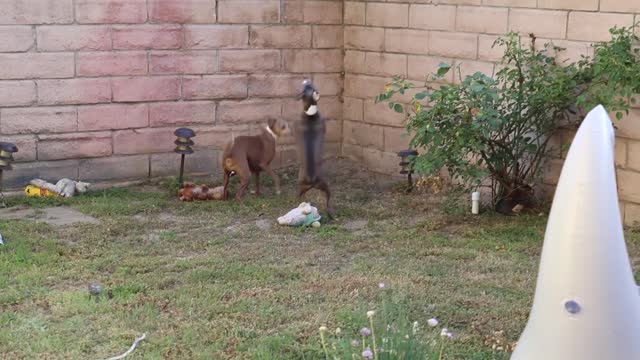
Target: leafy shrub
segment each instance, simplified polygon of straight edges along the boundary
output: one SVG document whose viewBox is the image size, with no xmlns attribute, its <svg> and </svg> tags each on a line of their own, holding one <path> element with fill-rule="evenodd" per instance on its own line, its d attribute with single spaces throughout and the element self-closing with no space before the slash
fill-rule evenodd
<svg viewBox="0 0 640 360">
<path fill-rule="evenodd" d="M 386 102 L 397 112 L 405 112 L 405 106 L 392 100 L 395 95 L 417 90 L 410 103 L 410 113 L 406 129 L 412 134 L 412 146 L 423 151 L 414 159 L 416 171 L 425 174 L 433 174 L 445 168 L 452 178 L 469 189 L 481 186 L 491 186 L 495 208 L 508 212 L 518 203 L 527 206 L 533 205 L 533 188 L 550 153 L 554 148 L 550 140 L 558 128 L 578 126 L 587 111 L 599 104 L 616 113 L 618 120 L 628 111 L 631 96 L 640 92 L 640 49 L 634 47 L 638 41 L 633 28 L 611 28 L 612 40 L 595 44 L 593 57 L 583 57 L 578 62 L 560 63 L 555 56 L 562 49 L 547 43 L 542 49 L 536 49 L 535 38 L 532 34 L 529 46 L 523 46 L 521 38 L 515 32 L 497 40 L 495 44 L 505 47 L 500 69 L 493 77 L 478 72 L 463 79 L 458 67 L 459 84 L 442 84 L 443 77 L 452 70 L 450 65 L 441 64 L 434 75 L 430 75 L 424 86 L 418 86 L 397 76 L 375 100 Z"/>
</svg>

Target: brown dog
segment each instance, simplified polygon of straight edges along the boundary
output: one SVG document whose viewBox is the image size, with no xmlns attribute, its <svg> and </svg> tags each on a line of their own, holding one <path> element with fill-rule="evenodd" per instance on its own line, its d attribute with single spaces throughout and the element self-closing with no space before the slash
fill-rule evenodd
<svg viewBox="0 0 640 360">
<path fill-rule="evenodd" d="M 226 147 L 223 154 L 224 186 L 223 199 L 228 199 L 228 188 L 230 177 L 237 174 L 241 180 L 241 184 L 234 198 L 238 201 L 243 197 L 249 185 L 251 174 L 256 174 L 256 194 L 260 196 L 260 189 L 259 178 L 260 172 L 264 171 L 270 175 L 273 179 L 277 194 L 280 194 L 280 180 L 273 170 L 270 165 L 275 156 L 276 150 L 276 141 L 279 136 L 283 136 L 291 132 L 287 121 L 281 120 L 269 119 L 267 125 L 262 130 L 261 135 L 251 136 L 240 136 L 231 141 Z"/>
</svg>

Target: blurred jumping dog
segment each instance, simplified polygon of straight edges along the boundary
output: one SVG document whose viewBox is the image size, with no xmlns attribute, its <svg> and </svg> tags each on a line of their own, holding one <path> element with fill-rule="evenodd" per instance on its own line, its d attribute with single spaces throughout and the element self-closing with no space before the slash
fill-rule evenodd
<svg viewBox="0 0 640 360">
<path fill-rule="evenodd" d="M 318 110 L 319 93 L 310 80 L 303 81 L 303 89 L 298 98 L 303 101 L 303 112 L 301 120 L 296 129 L 296 137 L 298 141 L 300 161 L 298 198 L 299 202 L 306 192 L 314 188 L 323 192 L 326 199 L 326 209 L 330 219 L 335 215 L 331 203 L 331 193 L 323 171 L 323 157 L 326 128 L 325 122 Z"/>
</svg>

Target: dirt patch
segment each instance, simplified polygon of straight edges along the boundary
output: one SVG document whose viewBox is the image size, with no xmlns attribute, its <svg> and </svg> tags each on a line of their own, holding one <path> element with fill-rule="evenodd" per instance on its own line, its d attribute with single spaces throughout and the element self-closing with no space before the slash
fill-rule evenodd
<svg viewBox="0 0 640 360">
<path fill-rule="evenodd" d="M 185 217 L 179 216 L 172 213 L 162 212 L 158 214 L 137 214 L 132 217 L 136 220 L 143 222 L 157 220 L 161 221 L 165 223 L 171 223 L 169 224 L 179 223 L 185 220 Z"/>
<path fill-rule="evenodd" d="M 0 219 L 9 220 L 32 220 L 36 222 L 45 223 L 56 226 L 66 226 L 81 223 L 100 224 L 99 220 L 95 218 L 68 207 L 55 207 L 40 209 L 35 209 L 22 206 L 9 208 L 0 209 Z"/>
<path fill-rule="evenodd" d="M 368 220 L 353 220 L 348 222 L 344 224 L 344 228 L 347 230 L 351 231 L 362 230 L 366 228 L 368 224 Z"/>
<path fill-rule="evenodd" d="M 263 231 L 267 231 L 271 229 L 272 227 L 272 221 L 265 219 L 259 219 L 261 220 L 257 220 L 255 224 L 259 229 Z"/>
<path fill-rule="evenodd" d="M 244 224 L 240 223 L 237 223 L 227 226 L 223 229 L 224 233 L 232 234 L 236 234 L 242 232 L 245 227 L 244 228 Z"/>
<path fill-rule="evenodd" d="M 17 207 L 4 208 L 0 209 L 0 219 L 10 220 L 30 218 L 34 217 L 35 213 L 36 213 L 35 209 L 25 206 L 15 206 Z"/>
</svg>

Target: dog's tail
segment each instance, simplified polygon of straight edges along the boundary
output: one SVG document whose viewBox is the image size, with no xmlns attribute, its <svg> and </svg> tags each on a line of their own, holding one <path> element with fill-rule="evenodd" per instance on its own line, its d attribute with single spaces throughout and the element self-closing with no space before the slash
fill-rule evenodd
<svg viewBox="0 0 640 360">
<path fill-rule="evenodd" d="M 223 164 L 223 166 L 225 171 L 229 171 L 229 175 L 232 176 L 236 174 L 236 172 L 230 169 L 234 166 L 233 161 L 231 158 L 225 158 Z"/>
<path fill-rule="evenodd" d="M 230 156 L 231 150 L 234 144 L 234 139 L 233 139 L 229 141 L 228 141 L 225 146 L 223 152 L 223 170 L 225 171 L 229 170 L 229 175 L 232 176 L 236 174 L 236 172 L 230 169 L 234 166 L 233 161 Z"/>
</svg>

